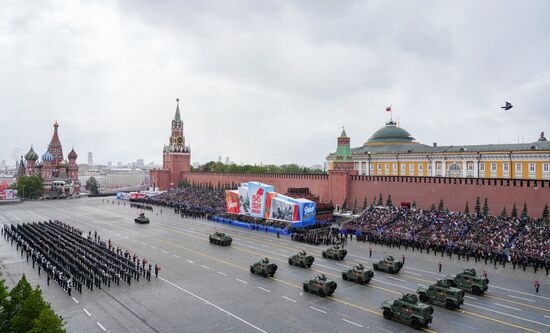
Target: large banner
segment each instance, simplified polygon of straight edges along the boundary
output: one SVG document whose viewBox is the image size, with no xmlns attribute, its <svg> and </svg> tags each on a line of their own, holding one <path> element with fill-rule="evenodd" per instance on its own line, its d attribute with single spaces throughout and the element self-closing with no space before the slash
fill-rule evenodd
<svg viewBox="0 0 550 333">
<path fill-rule="evenodd" d="M 287 201 L 276 198 L 273 198 L 271 203 L 270 218 L 273 219 L 288 221 L 289 222 L 298 221 L 299 217 L 299 209 L 297 204 L 294 204 Z"/>
<path fill-rule="evenodd" d="M 229 213 L 239 214 L 240 213 L 239 200 L 239 192 L 234 190 L 226 190 L 226 211 Z"/>
<path fill-rule="evenodd" d="M 240 214 L 247 215 L 251 214 L 250 213 L 250 207 L 249 192 L 248 187 L 238 187 L 239 204 L 239 208 Z"/>
<path fill-rule="evenodd" d="M 263 184 L 258 182 L 249 182 L 248 186 L 248 190 L 250 203 L 250 215 L 252 216 L 261 218 L 264 217 L 265 211 L 265 204 L 268 191 L 269 192 L 274 192 L 274 187 L 270 185 Z"/>
<path fill-rule="evenodd" d="M 272 199 L 276 198 L 278 195 L 278 193 L 276 192 L 268 192 L 267 194 L 265 212 L 264 216 L 267 220 L 270 216 Z"/>
<path fill-rule="evenodd" d="M 305 223 L 313 222 L 313 224 L 316 220 L 316 203 L 312 201 L 304 199 L 296 199 L 299 203 L 300 211 L 300 220 Z"/>
</svg>

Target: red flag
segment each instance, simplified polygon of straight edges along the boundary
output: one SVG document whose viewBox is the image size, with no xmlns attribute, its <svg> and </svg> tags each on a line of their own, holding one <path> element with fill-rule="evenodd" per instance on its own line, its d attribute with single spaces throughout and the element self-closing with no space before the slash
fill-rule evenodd
<svg viewBox="0 0 550 333">
<path fill-rule="evenodd" d="M 387 106 L 389 107 L 386 107 L 386 111 L 389 112 L 391 112 L 391 106 Z"/>
</svg>

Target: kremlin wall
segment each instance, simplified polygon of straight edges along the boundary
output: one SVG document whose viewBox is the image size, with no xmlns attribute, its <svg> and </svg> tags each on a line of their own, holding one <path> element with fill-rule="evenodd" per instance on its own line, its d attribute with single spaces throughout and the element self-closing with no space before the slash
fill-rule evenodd
<svg viewBox="0 0 550 333">
<path fill-rule="evenodd" d="M 337 151 L 326 156 L 329 166 L 328 174 L 264 174 L 190 172 L 191 151 L 185 144 L 182 121 L 178 104 L 172 126 L 172 134 L 169 139 L 170 144 L 163 148 L 163 169 L 151 170 L 151 186 L 163 190 L 175 187 L 182 181 L 197 184 L 226 185 L 255 181 L 273 185 L 278 193 L 286 193 L 289 188 L 309 188 L 311 194 L 319 197 L 319 201 L 339 206 L 347 199 L 351 207 L 356 199 L 360 208 L 365 199 L 370 203 L 382 193 L 384 203 L 390 194 L 394 205 L 398 206 L 402 203 L 416 203 L 417 208 L 427 209 L 443 200 L 446 207 L 452 210 L 463 211 L 467 201 L 472 212 L 478 197 L 483 201 L 487 197 L 491 214 L 498 215 L 504 207 L 510 213 L 515 203 L 520 211 L 526 201 L 529 214 L 534 217 L 540 217 L 545 204 L 550 204 L 550 144 L 542 133 L 537 141 L 528 144 L 459 146 L 429 146 L 414 142 L 414 138 L 391 120 L 371 137 L 362 147 L 350 148 L 350 139 L 344 130 L 337 140 Z"/>
</svg>

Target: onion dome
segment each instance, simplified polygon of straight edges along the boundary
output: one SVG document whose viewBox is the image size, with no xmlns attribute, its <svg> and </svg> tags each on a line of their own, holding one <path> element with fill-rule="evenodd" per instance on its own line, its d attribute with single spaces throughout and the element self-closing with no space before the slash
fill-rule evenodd
<svg viewBox="0 0 550 333">
<path fill-rule="evenodd" d="M 384 127 L 378 130 L 370 137 L 366 143 L 366 145 L 373 144 L 383 145 L 386 144 L 401 144 L 412 143 L 416 139 L 410 135 L 407 131 L 402 128 L 398 127 L 396 121 L 390 120 Z"/>
<path fill-rule="evenodd" d="M 25 156 L 25 160 L 30 161 L 34 161 L 38 160 L 39 157 L 33 149 L 32 145 L 29 151 Z"/>
<path fill-rule="evenodd" d="M 38 162 L 34 165 L 36 166 L 34 167 L 39 169 L 43 167 L 43 164 L 40 162 Z"/>
<path fill-rule="evenodd" d="M 61 167 L 66 167 L 70 164 L 65 160 L 63 160 L 59 162 L 58 166 Z"/>
<path fill-rule="evenodd" d="M 74 148 L 71 148 L 73 149 L 69 152 L 68 157 L 69 160 L 76 160 L 78 156 L 74 150 Z"/>
<path fill-rule="evenodd" d="M 48 151 L 42 155 L 42 159 L 45 163 L 46 161 L 51 162 L 54 158 L 54 156 Z"/>
</svg>

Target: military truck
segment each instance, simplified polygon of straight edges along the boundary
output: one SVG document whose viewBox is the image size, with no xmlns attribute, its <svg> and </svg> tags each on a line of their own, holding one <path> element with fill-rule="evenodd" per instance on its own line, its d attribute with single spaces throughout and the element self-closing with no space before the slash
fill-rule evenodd
<svg viewBox="0 0 550 333">
<path fill-rule="evenodd" d="M 470 292 L 476 295 L 480 295 L 487 291 L 488 289 L 489 280 L 483 276 L 477 275 L 475 269 L 464 269 L 464 271 L 455 275 L 449 275 L 445 277 L 445 280 L 453 287 L 459 288 L 465 291 Z"/>
<path fill-rule="evenodd" d="M 326 275 L 322 274 L 313 279 L 303 282 L 303 291 L 316 294 L 322 297 L 329 296 L 333 294 L 337 287 L 337 283 L 331 280 L 327 280 Z"/>
<path fill-rule="evenodd" d="M 142 212 L 143 213 L 140 213 L 138 217 L 134 219 L 135 223 L 141 224 L 145 224 L 150 223 L 150 219 L 144 216 L 146 215 Z"/>
<path fill-rule="evenodd" d="M 356 282 L 360 284 L 368 284 L 374 275 L 374 274 L 372 270 L 368 270 L 361 264 L 357 264 L 359 265 L 356 265 L 351 269 L 342 272 L 342 276 L 343 280 Z"/>
<path fill-rule="evenodd" d="M 451 286 L 451 284 L 446 280 L 438 279 L 436 283 L 426 287 L 423 286 L 417 289 L 418 296 L 420 301 L 424 303 L 430 302 L 434 304 L 440 305 L 444 305 L 447 309 L 457 309 L 463 304 L 464 300 L 464 291 L 460 289 Z"/>
<path fill-rule="evenodd" d="M 327 258 L 337 260 L 343 260 L 344 258 L 347 254 L 347 250 L 344 249 L 337 245 L 335 245 L 322 252 L 322 254 L 323 258 Z"/>
<path fill-rule="evenodd" d="M 250 271 L 251 273 L 261 275 L 267 277 L 272 277 L 275 273 L 278 267 L 275 263 L 271 263 L 268 258 L 265 258 L 257 262 L 250 266 Z"/>
<path fill-rule="evenodd" d="M 212 244 L 223 246 L 228 246 L 230 245 L 232 241 L 232 237 L 221 232 L 214 232 L 216 233 L 210 235 L 209 238 L 209 242 Z"/>
<path fill-rule="evenodd" d="M 311 266 L 314 261 L 314 257 L 310 255 L 309 255 L 304 251 L 300 251 L 300 252 L 296 254 L 289 257 L 288 262 L 290 265 L 294 265 L 302 267 L 311 267 Z"/>
<path fill-rule="evenodd" d="M 400 299 L 389 301 L 385 301 L 382 306 L 384 318 L 389 320 L 392 319 L 405 323 L 411 326 L 415 329 L 420 329 L 423 327 L 427 327 L 432 321 L 433 307 L 424 303 L 418 302 L 418 297 L 413 294 L 406 294 Z"/>
<path fill-rule="evenodd" d="M 373 263 L 373 267 L 375 271 L 382 271 L 387 272 L 393 274 L 398 273 L 403 266 L 403 263 L 400 261 L 395 261 L 394 257 L 393 256 L 389 256 L 381 260 L 377 263 Z"/>
</svg>

